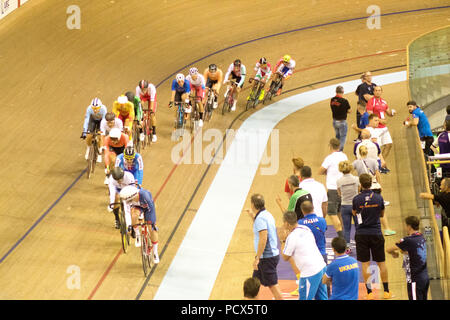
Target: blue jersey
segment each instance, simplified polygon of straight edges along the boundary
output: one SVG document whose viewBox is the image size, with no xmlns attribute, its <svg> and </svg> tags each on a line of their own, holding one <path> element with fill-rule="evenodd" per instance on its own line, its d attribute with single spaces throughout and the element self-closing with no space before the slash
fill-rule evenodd
<svg viewBox="0 0 450 320">
<path fill-rule="evenodd" d="M 429 122 L 424 112 L 418 107 L 412 112 L 413 118 L 418 118 L 419 120 L 417 127 L 418 127 L 419 135 L 421 138 L 424 137 L 433 137 Z"/>
<path fill-rule="evenodd" d="M 156 215 L 154 202 L 152 196 L 152 195 L 149 191 L 144 189 L 140 189 L 139 192 L 139 204 L 133 204 L 133 207 L 138 208 L 144 213 L 145 222 L 146 221 L 151 221 L 154 225 L 156 222 Z"/>
<path fill-rule="evenodd" d="M 325 273 L 327 277 L 332 279 L 332 292 L 330 300 L 358 300 L 359 286 L 359 268 L 357 260 L 345 254 L 335 258 L 327 267 L 326 273 Z"/>
<path fill-rule="evenodd" d="M 86 111 L 83 127 L 83 131 L 86 132 L 87 132 L 90 119 L 91 119 L 91 116 L 98 117 L 98 121 L 100 121 L 104 119 L 107 112 L 107 108 L 103 105 L 102 105 L 97 115 L 95 115 L 94 111 L 92 108 L 92 106 L 89 106 Z"/>
<path fill-rule="evenodd" d="M 369 114 L 370 113 L 366 112 L 361 116 L 360 123 L 359 122 L 358 126 L 360 129 L 365 129 L 369 123 Z"/>
<path fill-rule="evenodd" d="M 132 164 L 130 165 L 124 160 L 124 156 L 123 153 L 117 156 L 115 166 L 117 167 L 121 167 L 123 170 L 131 172 L 139 185 L 142 185 L 143 177 L 143 160 L 140 154 L 136 153 Z"/>
<path fill-rule="evenodd" d="M 427 251 L 426 242 L 422 234 L 417 232 L 409 236 L 403 238 L 395 245 L 403 251 L 408 252 L 404 256 L 404 261 L 403 266 L 406 272 L 406 279 L 408 283 L 415 282 L 428 279 L 427 262 Z"/>
<path fill-rule="evenodd" d="M 188 80 L 185 80 L 182 87 L 179 85 L 176 79 L 174 79 L 172 83 L 172 91 L 174 91 L 182 93 L 190 93 L 190 84 Z"/>
<path fill-rule="evenodd" d="M 303 218 L 298 220 L 299 225 L 304 225 L 309 227 L 314 235 L 316 242 L 316 244 L 321 254 L 324 255 L 326 254 L 326 245 L 325 232 L 327 229 L 327 224 L 325 218 L 319 217 L 314 213 L 312 213 L 307 215 Z"/>
</svg>

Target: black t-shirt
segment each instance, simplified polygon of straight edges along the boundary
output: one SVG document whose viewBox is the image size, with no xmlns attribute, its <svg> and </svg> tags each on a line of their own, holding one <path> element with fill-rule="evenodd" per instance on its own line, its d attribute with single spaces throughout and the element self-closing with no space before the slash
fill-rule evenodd
<svg viewBox="0 0 450 320">
<path fill-rule="evenodd" d="M 440 193 L 434 196 L 434 201 L 440 204 L 440 205 L 443 209 L 445 213 L 446 217 L 443 217 L 442 221 L 444 227 L 444 225 L 448 227 L 448 218 L 450 218 L 450 193 L 444 193 L 440 192 Z"/>
<path fill-rule="evenodd" d="M 332 111 L 332 115 L 334 120 L 346 120 L 347 118 L 347 112 L 350 108 L 350 106 L 347 100 L 338 95 L 334 97 L 333 97 L 330 102 L 330 106 Z"/>
<path fill-rule="evenodd" d="M 408 252 L 404 256 L 403 266 L 406 272 L 406 278 L 408 283 L 420 281 L 420 280 L 425 281 L 428 279 L 427 262 L 427 251 L 426 242 L 422 234 L 417 232 L 409 236 L 402 238 L 396 245 L 400 250 Z"/>
<path fill-rule="evenodd" d="M 357 89 L 357 93 L 359 98 L 360 103 L 361 103 L 365 105 L 367 104 L 367 100 L 364 97 L 365 94 L 369 94 L 373 96 L 373 92 L 376 85 L 375 83 L 371 83 L 370 85 L 365 82 L 360 85 L 359 85 Z"/>
</svg>

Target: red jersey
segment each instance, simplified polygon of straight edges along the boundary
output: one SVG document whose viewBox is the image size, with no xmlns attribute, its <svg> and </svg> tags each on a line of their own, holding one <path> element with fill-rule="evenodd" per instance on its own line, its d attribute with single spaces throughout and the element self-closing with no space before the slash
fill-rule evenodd
<svg viewBox="0 0 450 320">
<path fill-rule="evenodd" d="M 373 97 L 367 102 L 366 109 L 367 111 L 371 111 L 381 119 L 386 119 L 386 111 L 389 107 L 384 99 L 380 98 Z M 386 126 L 380 122 L 378 128 L 385 128 Z"/>
</svg>

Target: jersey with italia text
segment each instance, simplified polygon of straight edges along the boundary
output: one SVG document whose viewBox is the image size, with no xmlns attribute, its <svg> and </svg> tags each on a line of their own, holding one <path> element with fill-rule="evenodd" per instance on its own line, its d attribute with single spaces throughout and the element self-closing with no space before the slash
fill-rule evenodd
<svg viewBox="0 0 450 320">
<path fill-rule="evenodd" d="M 117 167 L 121 167 L 124 171 L 128 171 L 132 173 L 134 175 L 135 179 L 139 185 L 142 185 L 143 177 L 143 160 L 140 154 L 136 153 L 133 161 L 132 164 L 128 164 L 124 159 L 124 157 L 123 153 L 117 156 L 115 166 Z"/>
<path fill-rule="evenodd" d="M 359 272 L 360 272 L 357 260 L 345 254 L 335 258 L 327 267 L 326 273 L 325 273 L 327 277 L 332 279 L 332 292 L 330 300 L 358 300 L 359 288 Z"/>
<path fill-rule="evenodd" d="M 428 279 L 427 262 L 427 251 L 426 242 L 422 234 L 417 232 L 409 236 L 403 238 L 395 245 L 399 248 L 406 253 L 404 256 L 403 266 L 406 272 L 406 279 L 408 283 L 415 282 Z"/>
<path fill-rule="evenodd" d="M 314 213 L 310 213 L 312 214 L 308 214 L 303 218 L 298 220 L 298 225 L 303 225 L 309 227 L 314 235 L 318 249 L 322 255 L 326 255 L 326 242 L 325 233 L 327 229 L 327 224 L 325 218 L 319 217 Z"/>
</svg>

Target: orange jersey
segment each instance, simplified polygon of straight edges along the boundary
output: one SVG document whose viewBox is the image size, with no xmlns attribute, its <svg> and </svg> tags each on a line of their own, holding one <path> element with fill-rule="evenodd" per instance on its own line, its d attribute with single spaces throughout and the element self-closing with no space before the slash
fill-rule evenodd
<svg viewBox="0 0 450 320">
<path fill-rule="evenodd" d="M 104 145 L 106 148 L 106 150 L 109 150 L 109 147 L 118 148 L 122 147 L 126 147 L 129 139 L 128 136 L 122 133 L 120 138 L 117 143 L 113 143 L 113 142 L 110 137 L 111 136 L 108 136 L 105 138 Z"/>
</svg>

